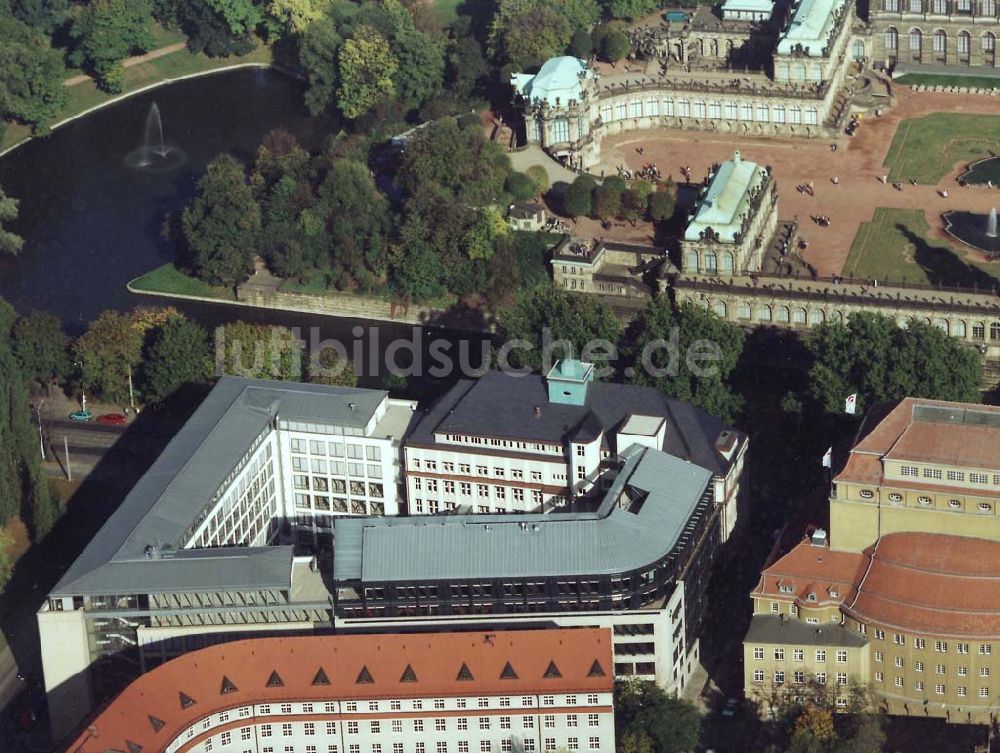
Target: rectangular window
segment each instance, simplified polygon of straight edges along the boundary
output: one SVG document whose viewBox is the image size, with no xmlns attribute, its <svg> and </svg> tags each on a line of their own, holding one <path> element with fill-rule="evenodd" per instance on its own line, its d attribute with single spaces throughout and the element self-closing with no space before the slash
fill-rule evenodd
<svg viewBox="0 0 1000 753">
<path fill-rule="evenodd" d="M 826 662 L 826 650 L 822 649 L 817 649 L 815 653 L 815 658 L 817 662 Z"/>
<path fill-rule="evenodd" d="M 848 659 L 848 652 L 845 650 L 837 650 L 836 655 L 836 662 L 839 664 L 847 663 Z"/>
<path fill-rule="evenodd" d="M 764 651 L 763 647 L 754 647 L 753 651 L 753 655 L 755 660 L 764 660 Z"/>
<path fill-rule="evenodd" d="M 804 653 L 803 649 L 793 649 L 792 653 L 793 655 L 793 661 L 800 662 L 804 661 Z"/>
</svg>

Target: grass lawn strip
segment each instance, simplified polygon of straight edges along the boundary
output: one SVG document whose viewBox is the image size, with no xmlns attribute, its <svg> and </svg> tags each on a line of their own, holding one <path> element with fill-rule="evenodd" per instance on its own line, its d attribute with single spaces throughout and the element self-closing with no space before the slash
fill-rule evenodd
<svg viewBox="0 0 1000 753">
<path fill-rule="evenodd" d="M 130 282 L 131 288 L 137 291 L 153 293 L 162 293 L 231 300 L 235 299 L 232 291 L 226 287 L 210 285 L 181 271 L 172 262 L 156 268 Z"/>
<path fill-rule="evenodd" d="M 937 113 L 903 121 L 898 128 L 884 164 L 892 181 L 914 180 L 918 183 L 934 185 L 952 170 L 957 163 L 974 161 L 990 156 L 1000 143 L 1000 117 L 989 115 Z"/>
</svg>

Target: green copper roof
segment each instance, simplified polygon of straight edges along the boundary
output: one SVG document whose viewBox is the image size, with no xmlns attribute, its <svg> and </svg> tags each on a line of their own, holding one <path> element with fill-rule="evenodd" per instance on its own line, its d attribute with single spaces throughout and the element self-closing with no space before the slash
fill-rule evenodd
<svg viewBox="0 0 1000 753">
<path fill-rule="evenodd" d="M 732 12 L 745 12 L 766 13 L 769 17 L 773 11 L 773 0 L 725 0 L 722 6 L 724 16 L 727 11 Z"/>
<path fill-rule="evenodd" d="M 700 234 L 709 227 L 716 232 L 722 242 L 735 242 L 735 233 L 739 233 L 742 223 L 742 215 L 748 210 L 751 189 L 759 186 L 765 178 L 765 171 L 754 162 L 742 160 L 737 150 L 732 160 L 723 163 L 713 177 L 706 193 L 699 201 L 693 218 L 686 229 L 684 239 L 691 241 L 700 240 Z"/>
<path fill-rule="evenodd" d="M 581 100 L 583 78 L 593 77 L 593 72 L 588 69 L 585 61 L 571 56 L 563 56 L 548 59 L 541 67 L 537 74 L 512 74 L 511 82 L 518 94 L 532 101 L 538 100 L 546 101 L 551 105 L 566 105 L 570 100 Z"/>
<path fill-rule="evenodd" d="M 844 0 L 801 0 L 796 7 L 789 26 L 781 36 L 777 48 L 777 53 L 783 55 L 791 54 L 794 47 L 799 45 L 808 50 L 809 57 L 822 57 L 823 49 L 827 46 L 832 29 L 835 11 L 844 5 Z"/>
</svg>

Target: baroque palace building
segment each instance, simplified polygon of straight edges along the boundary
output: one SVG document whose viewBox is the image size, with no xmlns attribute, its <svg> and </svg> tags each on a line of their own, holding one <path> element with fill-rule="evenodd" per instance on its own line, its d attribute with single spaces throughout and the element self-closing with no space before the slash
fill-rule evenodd
<svg viewBox="0 0 1000 753">
<path fill-rule="evenodd" d="M 830 498 L 831 537 L 819 530 L 765 569 L 752 594 L 755 615 L 744 641 L 745 693 L 765 710 L 782 695 L 824 692 L 836 700 L 836 707 L 847 707 L 854 689 L 871 690 L 876 704 L 891 714 L 943 717 L 953 722 L 994 723 L 1000 711 L 1000 547 L 1000 408 L 906 398 L 887 411 L 870 414 L 843 470 L 834 479 Z"/>
<path fill-rule="evenodd" d="M 195 651 L 161 665 L 137 679 L 87 723 L 86 729 L 65 749 L 66 753 L 445 753 L 541 753 L 559 750 L 609 752 L 615 748 L 610 631 L 595 629 L 551 629 L 533 631 L 354 636 L 270 637 L 238 641 Z"/>
<path fill-rule="evenodd" d="M 918 68 L 922 65 L 944 65 L 960 67 L 996 67 L 996 39 L 1000 31 L 1000 19 L 996 0 L 871 0 L 869 11 L 871 35 L 871 56 L 873 63 L 891 69 L 902 63 L 908 68 Z"/>
<path fill-rule="evenodd" d="M 546 61 L 536 74 L 513 74 L 512 83 L 523 115 L 527 143 L 540 145 L 552 156 L 577 169 L 588 169 L 600 163 L 602 138 L 627 131 L 664 127 L 756 135 L 823 137 L 835 136 L 846 113 L 847 98 L 841 90 L 851 61 L 855 14 L 852 0 L 798 0 L 787 20 L 775 15 L 773 2 L 728 0 L 716 9 L 698 11 L 688 24 L 663 36 L 651 30 L 648 53 L 663 60 L 659 73 L 617 73 L 603 76 L 581 59 L 560 56 Z M 754 69 L 744 68 L 744 56 L 753 58 Z M 755 48 L 749 56 L 743 46 Z"/>
</svg>

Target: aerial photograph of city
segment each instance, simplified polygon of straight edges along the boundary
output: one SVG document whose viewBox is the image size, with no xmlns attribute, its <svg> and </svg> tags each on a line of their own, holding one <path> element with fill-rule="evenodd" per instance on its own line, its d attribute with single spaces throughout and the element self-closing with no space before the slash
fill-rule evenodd
<svg viewBox="0 0 1000 753">
<path fill-rule="evenodd" d="M 1000 745 L 1000 5 L 999 0 L 0 0 L 0 753 L 989 753 Z"/>
</svg>

